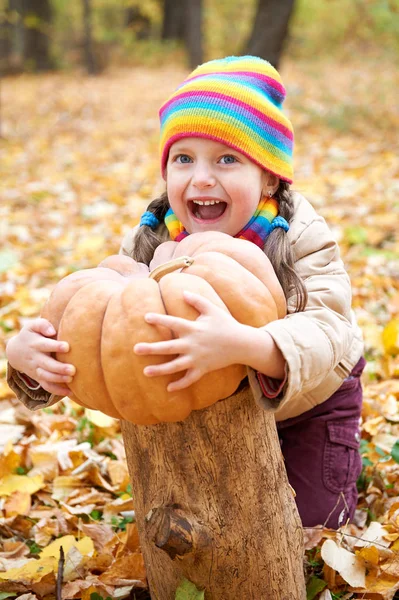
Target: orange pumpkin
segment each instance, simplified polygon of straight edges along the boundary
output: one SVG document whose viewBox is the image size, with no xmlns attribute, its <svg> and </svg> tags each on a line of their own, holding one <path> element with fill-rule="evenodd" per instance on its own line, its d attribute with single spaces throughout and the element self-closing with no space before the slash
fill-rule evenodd
<svg viewBox="0 0 399 600">
<path fill-rule="evenodd" d="M 167 393 L 167 385 L 183 375 L 179 374 L 149 378 L 143 375 L 144 366 L 170 361 L 172 357 L 134 355 L 133 348 L 137 342 L 151 342 L 172 339 L 173 335 L 168 328 L 147 324 L 143 317 L 149 311 L 195 320 L 199 313 L 182 299 L 184 289 L 200 294 L 231 314 L 241 323 L 259 327 L 286 314 L 285 298 L 270 262 L 261 250 L 249 242 L 232 238 L 224 233 L 208 232 L 190 235 L 179 243 L 167 242 L 158 247 L 150 268 L 125 256 L 110 256 L 96 268 L 79 271 L 64 278 L 55 288 L 41 314 L 53 324 L 57 332 L 57 338 L 69 342 L 70 352 L 56 355 L 57 360 L 74 364 L 77 371 L 70 385 L 74 400 L 84 406 L 99 410 L 114 417 L 145 425 L 183 420 L 194 410 L 204 408 L 234 393 L 246 373 L 244 365 L 234 365 L 209 373 L 185 390 Z"/>
</svg>

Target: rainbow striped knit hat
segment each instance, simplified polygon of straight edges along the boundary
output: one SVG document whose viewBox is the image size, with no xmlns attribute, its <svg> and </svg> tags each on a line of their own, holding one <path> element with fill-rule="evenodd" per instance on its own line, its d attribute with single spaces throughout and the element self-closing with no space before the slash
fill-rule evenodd
<svg viewBox="0 0 399 600">
<path fill-rule="evenodd" d="M 231 57 L 209 61 L 196 68 L 163 105 L 160 110 L 161 134 L 160 146 L 163 176 L 165 171 L 171 144 L 184 137 L 200 137 L 219 141 L 237 150 L 265 169 L 273 173 L 283 180 L 292 183 L 293 175 L 292 159 L 293 149 L 293 130 L 290 120 L 282 113 L 282 105 L 286 93 L 279 74 L 271 64 L 260 58 L 251 56 Z"/>
</svg>

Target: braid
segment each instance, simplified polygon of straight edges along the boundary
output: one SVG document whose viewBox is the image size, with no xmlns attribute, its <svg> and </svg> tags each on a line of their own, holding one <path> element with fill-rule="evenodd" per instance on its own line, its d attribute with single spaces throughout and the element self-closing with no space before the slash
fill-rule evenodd
<svg viewBox="0 0 399 600">
<path fill-rule="evenodd" d="M 282 228 L 278 227 L 272 231 L 266 239 L 263 250 L 271 262 L 286 297 L 294 288 L 297 298 L 297 302 L 295 312 L 304 311 L 308 298 L 306 287 L 294 268 L 294 259 L 291 245 L 286 233 Z M 279 214 L 286 219 L 289 224 L 294 214 L 294 208 L 292 196 L 288 183 L 280 180 L 280 184 L 278 189 L 274 196 L 279 203 Z"/>
<path fill-rule="evenodd" d="M 152 259 L 156 248 L 167 239 L 167 235 L 165 233 L 166 228 L 163 223 L 166 213 L 170 207 L 167 194 L 165 191 L 160 197 L 155 199 L 148 205 L 147 210 L 155 215 L 161 224 L 154 230 L 150 227 L 145 225 L 140 226 L 136 235 L 132 258 L 138 262 L 142 262 L 148 265 Z"/>
</svg>

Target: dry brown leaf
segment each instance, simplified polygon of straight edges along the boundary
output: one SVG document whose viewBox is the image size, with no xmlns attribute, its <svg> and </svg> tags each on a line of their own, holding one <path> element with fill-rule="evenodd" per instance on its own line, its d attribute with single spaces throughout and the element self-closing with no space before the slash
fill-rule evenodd
<svg viewBox="0 0 399 600">
<path fill-rule="evenodd" d="M 82 523 L 81 528 L 82 532 L 89 536 L 93 541 L 95 549 L 100 555 L 105 545 L 112 540 L 115 536 L 114 530 L 108 525 L 101 523 L 86 524 Z"/>
<path fill-rule="evenodd" d="M 131 582 L 132 586 L 138 581 L 145 581 L 146 577 L 146 574 L 143 557 L 141 553 L 133 553 L 115 560 L 107 572 L 101 575 L 99 579 L 104 583 L 115 585 L 127 585 Z"/>
<path fill-rule="evenodd" d="M 21 491 L 15 491 L 8 497 L 4 503 L 3 509 L 7 518 L 10 517 L 20 515 L 29 515 L 31 508 L 31 494 Z"/>
<path fill-rule="evenodd" d="M 20 558 L 26 556 L 30 553 L 29 547 L 23 542 L 19 541 L 5 540 L 2 545 L 4 549 L 0 553 L 0 558 L 5 558 L 9 559 L 14 558 Z"/>
<path fill-rule="evenodd" d="M 63 586 L 62 593 L 62 598 L 66 600 L 80 599 L 86 595 L 87 600 L 90 600 L 90 593 L 97 593 L 103 597 L 112 596 L 113 590 L 114 588 L 99 582 L 98 577 L 88 577 L 83 580 L 83 579 L 76 580 L 72 582 L 68 582 Z"/>
</svg>

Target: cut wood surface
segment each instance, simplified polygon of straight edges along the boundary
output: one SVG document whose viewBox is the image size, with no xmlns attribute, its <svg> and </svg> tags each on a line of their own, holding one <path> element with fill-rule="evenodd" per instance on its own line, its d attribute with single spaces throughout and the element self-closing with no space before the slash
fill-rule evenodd
<svg viewBox="0 0 399 600">
<path fill-rule="evenodd" d="M 306 596 L 303 569 L 303 548 L 301 524 L 292 492 L 288 482 L 273 415 L 256 405 L 248 386 L 244 385 L 236 394 L 206 409 L 195 411 L 183 422 L 141 426 L 123 421 L 122 427 L 133 490 L 136 517 L 152 600 L 174 600 L 177 587 L 183 578 L 189 579 L 200 589 L 205 589 L 205 600 L 226 600 L 230 598 L 245 598 L 251 600 L 303 600 Z"/>
</svg>

